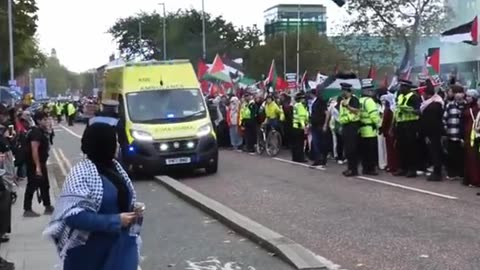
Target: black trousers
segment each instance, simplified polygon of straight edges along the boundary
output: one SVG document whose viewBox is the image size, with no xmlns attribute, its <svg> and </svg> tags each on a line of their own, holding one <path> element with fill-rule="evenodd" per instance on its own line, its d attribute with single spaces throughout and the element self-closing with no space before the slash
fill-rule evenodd
<svg viewBox="0 0 480 270">
<path fill-rule="evenodd" d="M 292 143 L 291 148 L 292 157 L 292 161 L 297 162 L 304 162 L 305 160 L 305 143 L 304 145 L 305 139 L 305 133 L 304 129 L 292 128 L 292 135 L 291 139 Z"/>
<path fill-rule="evenodd" d="M 257 127 L 256 120 L 254 119 L 245 120 L 244 126 L 245 128 L 245 135 L 244 133 L 246 147 L 248 152 L 254 152 L 255 150 L 255 146 L 257 139 Z"/>
<path fill-rule="evenodd" d="M 358 153 L 359 131 L 360 125 L 359 121 L 354 123 L 350 123 L 343 126 L 342 133 L 345 155 L 347 159 L 348 163 L 348 170 L 354 173 L 358 173 Z"/>
<path fill-rule="evenodd" d="M 68 115 L 68 124 L 69 126 L 73 126 L 74 124 L 74 118 L 75 116 L 74 115 L 70 115 L 69 117 Z"/>
<path fill-rule="evenodd" d="M 32 210 L 32 203 L 34 195 L 37 189 L 39 188 L 42 201 L 45 207 L 51 206 L 51 203 L 49 191 L 50 187 L 49 183 L 48 172 L 46 163 L 41 164 L 42 176 L 41 178 L 37 178 L 34 166 L 28 166 L 27 171 L 27 175 L 28 181 L 26 187 L 24 199 L 24 210 L 27 211 Z"/>
<path fill-rule="evenodd" d="M 62 120 L 62 115 L 57 115 L 57 121 L 59 124 Z"/>
<path fill-rule="evenodd" d="M 362 164 L 363 172 L 373 172 L 376 170 L 378 163 L 378 141 L 377 137 L 373 137 L 371 138 L 361 138 L 360 141 L 360 149 Z"/>
<path fill-rule="evenodd" d="M 442 150 L 441 137 L 438 133 L 434 135 L 430 135 L 425 137 L 429 140 L 428 141 L 427 147 L 429 152 L 429 156 L 431 160 L 431 164 L 433 165 L 434 169 L 433 174 L 439 177 L 442 173 L 442 157 L 443 153 Z"/>
<path fill-rule="evenodd" d="M 398 123 L 396 131 L 397 139 L 397 148 L 399 152 L 399 157 L 400 167 L 402 171 L 407 172 L 416 172 L 418 165 L 417 159 L 418 157 L 418 143 L 417 139 L 418 135 L 418 121 L 410 121 Z"/>
<path fill-rule="evenodd" d="M 11 231 L 11 218 L 12 210 L 11 212 L 12 201 L 11 192 L 5 189 L 3 189 L 0 193 L 0 236 L 1 236 L 6 233 L 10 233 Z M 0 179 L 0 181 L 4 181 L 2 180 Z"/>
<path fill-rule="evenodd" d="M 456 141 L 448 140 L 447 145 L 447 151 L 448 155 L 447 158 L 447 175 L 450 177 L 463 177 L 464 175 L 464 149 L 460 141 Z"/>
</svg>

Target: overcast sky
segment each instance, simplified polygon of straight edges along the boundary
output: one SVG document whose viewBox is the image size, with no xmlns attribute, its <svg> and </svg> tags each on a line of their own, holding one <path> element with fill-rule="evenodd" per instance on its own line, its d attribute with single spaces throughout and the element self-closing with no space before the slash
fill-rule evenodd
<svg viewBox="0 0 480 270">
<path fill-rule="evenodd" d="M 136 14 L 140 11 L 151 11 L 162 8 L 157 4 L 162 1 L 166 3 L 167 12 L 176 10 L 180 8 L 192 8 L 201 9 L 201 0 L 111 0 L 37 0 L 39 8 L 39 37 L 42 50 L 49 53 L 52 48 L 56 49 L 60 61 L 71 70 L 79 72 L 100 66 L 108 61 L 108 56 L 114 52 L 116 47 L 110 35 L 105 33 L 108 28 L 113 25 L 116 19 Z M 228 21 L 232 21 L 236 25 L 250 25 L 257 24 L 259 28 L 263 30 L 263 10 L 280 3 L 324 4 L 327 8 L 328 23 L 327 27 L 337 24 L 346 13 L 335 5 L 331 0 L 304 0 L 298 1 L 290 0 L 205 0 L 205 11 L 217 15 L 223 15 Z"/>
</svg>

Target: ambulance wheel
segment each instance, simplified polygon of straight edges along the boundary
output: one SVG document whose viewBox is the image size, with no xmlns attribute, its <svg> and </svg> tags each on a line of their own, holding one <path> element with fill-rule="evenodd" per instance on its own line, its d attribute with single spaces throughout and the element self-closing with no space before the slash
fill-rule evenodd
<svg viewBox="0 0 480 270">
<path fill-rule="evenodd" d="M 215 159 L 215 161 L 209 164 L 205 169 L 206 173 L 209 174 L 213 174 L 217 173 L 218 169 L 218 159 Z"/>
</svg>

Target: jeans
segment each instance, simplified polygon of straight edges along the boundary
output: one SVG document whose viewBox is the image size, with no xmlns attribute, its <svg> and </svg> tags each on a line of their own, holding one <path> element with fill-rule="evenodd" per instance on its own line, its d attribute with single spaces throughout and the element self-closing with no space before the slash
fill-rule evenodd
<svg viewBox="0 0 480 270">
<path fill-rule="evenodd" d="M 22 178 L 26 177 L 26 164 L 21 164 L 23 165 L 17 166 L 17 176 L 18 178 Z"/>
<path fill-rule="evenodd" d="M 237 125 L 233 125 L 229 127 L 230 140 L 233 147 L 236 149 L 241 147 L 243 142 L 239 132 L 239 128 Z"/>
<path fill-rule="evenodd" d="M 320 162 L 322 166 L 326 164 L 327 148 L 327 139 L 326 134 L 328 134 L 319 128 L 320 127 L 316 127 L 311 130 L 312 135 L 311 148 L 313 160 L 316 162 Z"/>
</svg>

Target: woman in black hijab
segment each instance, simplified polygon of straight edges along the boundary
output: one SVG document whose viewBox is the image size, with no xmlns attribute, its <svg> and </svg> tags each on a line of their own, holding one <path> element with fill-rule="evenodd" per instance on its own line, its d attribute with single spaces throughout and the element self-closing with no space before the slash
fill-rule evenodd
<svg viewBox="0 0 480 270">
<path fill-rule="evenodd" d="M 135 192 L 129 177 L 118 162 L 114 160 L 117 147 L 116 128 L 106 123 L 92 123 L 85 131 L 82 138 L 81 149 L 86 155 L 88 159 L 83 160 L 73 167 L 65 182 L 63 190 L 56 207 L 53 219 L 45 233 L 53 238 L 61 257 L 64 261 L 63 270 L 81 270 L 88 269 L 111 270 L 136 270 L 138 266 L 138 254 L 139 232 L 132 227 L 137 217 L 141 216 L 142 212 L 136 212 L 135 205 Z"/>
</svg>

